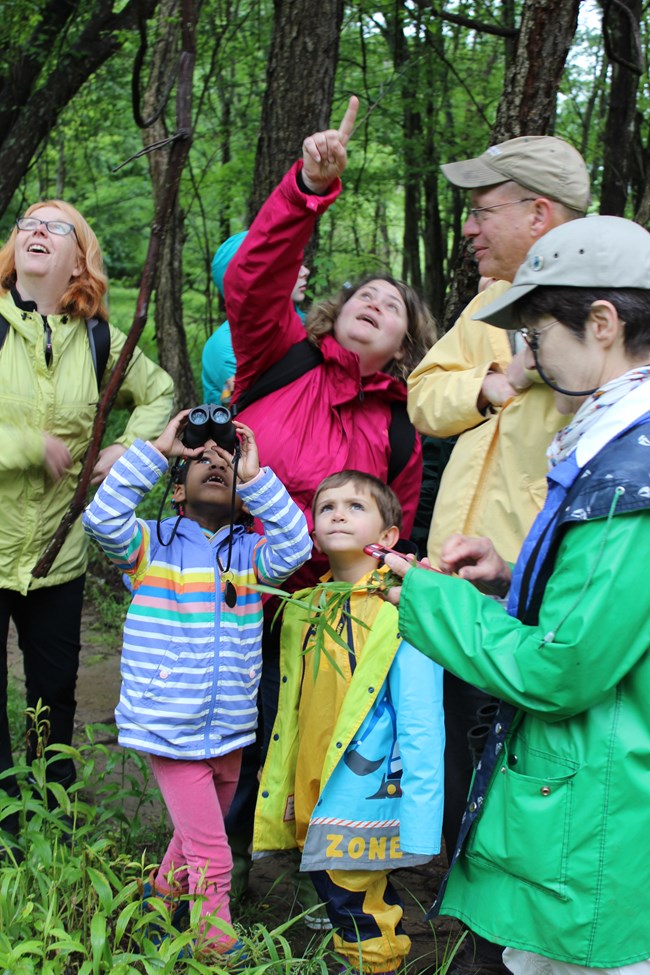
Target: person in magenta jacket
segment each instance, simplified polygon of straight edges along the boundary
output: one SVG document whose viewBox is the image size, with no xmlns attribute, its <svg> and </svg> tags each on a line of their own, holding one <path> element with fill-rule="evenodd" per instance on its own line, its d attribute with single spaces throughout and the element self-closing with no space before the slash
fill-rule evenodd
<svg viewBox="0 0 650 975">
<path fill-rule="evenodd" d="M 406 402 L 406 377 L 431 346 L 436 330 L 429 311 L 414 290 L 382 273 L 374 274 L 355 287 L 345 287 L 337 297 L 312 308 L 304 325 L 294 308 L 291 293 L 317 218 L 341 193 L 340 177 L 346 166 L 346 145 L 352 132 L 359 101 L 353 97 L 340 128 L 320 132 L 304 140 L 302 161 L 293 166 L 263 205 L 228 268 L 224 280 L 226 307 L 237 364 L 234 402 L 306 335 L 322 352 L 323 362 L 242 410 L 241 417 L 254 428 L 262 462 L 274 468 L 312 527 L 311 504 L 316 488 L 326 476 L 351 467 L 389 481 L 391 404 Z M 273 600 L 265 606 L 264 655 L 260 694 L 262 717 L 257 754 L 244 754 L 241 779 L 227 826 L 235 861 L 234 883 L 245 890 L 250 866 L 249 853 L 259 765 L 264 759 L 277 707 L 279 675 L 279 627 L 272 628 Z M 410 535 L 418 502 L 422 472 L 421 445 L 415 434 L 412 454 L 391 483 L 404 511 L 404 536 Z M 284 584 L 291 591 L 313 586 L 329 567 L 323 556 L 316 555 Z M 323 922 L 311 910 L 314 894 L 301 886 L 296 889 L 298 903 L 311 908 L 305 922 L 314 927 Z"/>
<path fill-rule="evenodd" d="M 340 177 L 346 166 L 346 149 L 359 102 L 353 97 L 340 129 L 317 133 L 304 141 L 303 159 L 291 168 L 260 210 L 225 274 L 226 306 L 237 363 L 234 402 L 265 371 L 307 335 L 320 349 L 324 362 L 241 411 L 243 419 L 254 428 L 262 459 L 273 466 L 308 519 L 315 487 L 328 475 L 353 466 L 387 481 L 390 451 L 391 402 L 406 400 L 405 379 L 434 339 L 434 324 L 426 306 L 412 289 L 380 272 L 312 309 L 304 326 L 291 301 L 291 292 L 317 217 L 333 203 L 341 191 Z M 421 446 L 416 436 L 412 456 L 391 484 L 404 509 L 404 535 L 409 536 L 418 502 L 421 482 Z M 291 589 L 314 585 L 327 566 L 323 559 L 316 556 L 292 580 Z"/>
<path fill-rule="evenodd" d="M 202 351 L 202 369 L 203 403 L 229 404 L 233 391 L 236 368 L 236 361 L 231 338 L 230 324 L 226 319 L 209 337 Z M 219 246 L 212 261 L 212 275 L 215 286 L 223 299 L 223 282 L 225 273 L 233 256 L 245 238 L 248 231 L 243 231 L 230 237 Z M 305 316 L 298 306 L 304 300 L 310 269 L 301 264 L 292 293 L 292 300 L 299 316 L 304 322 Z"/>
</svg>

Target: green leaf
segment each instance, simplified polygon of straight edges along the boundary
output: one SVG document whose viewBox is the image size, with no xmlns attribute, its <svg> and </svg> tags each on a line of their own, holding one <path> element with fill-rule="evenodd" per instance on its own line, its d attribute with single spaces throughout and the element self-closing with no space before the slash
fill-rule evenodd
<svg viewBox="0 0 650 975">
<path fill-rule="evenodd" d="M 106 878 L 96 869 L 88 866 L 86 871 L 93 888 L 97 895 L 102 908 L 109 915 L 113 908 L 113 893 L 110 885 Z"/>
<path fill-rule="evenodd" d="M 105 950 L 107 947 L 107 933 L 106 916 L 102 913 L 97 912 L 92 918 L 90 928 L 92 955 L 92 967 L 93 975 L 100 975 L 100 963 Z"/>
<path fill-rule="evenodd" d="M 127 929 L 132 922 L 134 915 L 139 915 L 142 911 L 142 904 L 138 901 L 133 901 L 127 905 L 120 911 L 115 924 L 115 944 L 121 944 L 122 940 L 126 933 Z"/>
</svg>

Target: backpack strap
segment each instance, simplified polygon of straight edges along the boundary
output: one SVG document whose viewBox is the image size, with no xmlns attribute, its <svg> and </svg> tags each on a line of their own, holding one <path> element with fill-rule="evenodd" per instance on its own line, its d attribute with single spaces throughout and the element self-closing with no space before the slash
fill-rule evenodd
<svg viewBox="0 0 650 975">
<path fill-rule="evenodd" d="M 87 319 L 86 324 L 90 348 L 97 381 L 98 390 L 100 390 L 110 351 L 110 329 L 107 321 L 97 318 Z"/>
<path fill-rule="evenodd" d="M 256 381 L 241 395 L 233 406 L 231 411 L 234 417 L 242 410 L 253 403 L 275 391 L 284 387 L 322 363 L 324 358 L 320 349 L 308 340 L 305 339 L 293 345 L 284 356 L 258 377 Z"/>
<path fill-rule="evenodd" d="M 110 331 L 108 323 L 104 319 L 93 318 L 86 321 L 88 336 L 93 364 L 96 376 L 98 391 L 101 387 L 101 384 L 108 360 L 110 349 Z M 10 327 L 6 319 L 0 314 L 0 351 L 5 341 Z"/>
<path fill-rule="evenodd" d="M 405 401 L 391 402 L 391 421 L 389 429 L 390 456 L 387 479 L 389 485 L 404 470 L 413 452 L 417 435 L 414 427 L 409 418 Z"/>
</svg>

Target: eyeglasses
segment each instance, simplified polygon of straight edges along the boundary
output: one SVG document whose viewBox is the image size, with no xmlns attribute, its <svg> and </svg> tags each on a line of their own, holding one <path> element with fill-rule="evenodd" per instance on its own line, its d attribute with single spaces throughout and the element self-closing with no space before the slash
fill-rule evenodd
<svg viewBox="0 0 650 975">
<path fill-rule="evenodd" d="M 49 233 L 60 236 L 66 236 L 72 233 L 76 234 L 73 224 L 67 222 L 55 220 L 42 220 L 35 217 L 30 216 L 17 218 L 16 223 L 17 228 L 22 231 L 35 231 L 43 224 Z"/>
<path fill-rule="evenodd" d="M 532 352 L 535 353 L 539 350 L 539 339 L 540 335 L 554 326 L 554 325 L 560 323 L 556 320 L 555 320 L 540 328 L 542 329 L 533 329 L 523 328 L 519 330 L 519 333 Z"/>
<path fill-rule="evenodd" d="M 469 209 L 469 215 L 473 217 L 479 224 L 485 221 L 485 215 L 489 214 L 495 209 L 523 203 L 524 202 L 533 202 L 535 198 L 521 198 L 523 199 L 482 207 Z"/>
</svg>

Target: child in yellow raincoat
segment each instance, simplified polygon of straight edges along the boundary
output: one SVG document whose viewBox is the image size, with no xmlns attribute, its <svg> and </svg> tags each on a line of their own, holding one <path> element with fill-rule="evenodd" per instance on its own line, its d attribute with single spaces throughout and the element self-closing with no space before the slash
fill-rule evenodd
<svg viewBox="0 0 650 975">
<path fill-rule="evenodd" d="M 301 870 L 309 870 L 334 926 L 334 944 L 347 963 L 342 970 L 393 974 L 408 954 L 411 941 L 401 928 L 402 906 L 388 876 L 393 868 L 425 863 L 439 852 L 442 816 L 444 732 L 442 714 L 442 671 L 399 638 L 395 609 L 373 596 L 368 587 L 378 564 L 363 548 L 374 541 L 391 548 L 399 537 L 402 510 L 393 491 L 374 476 L 355 471 L 345 471 L 326 478 L 317 489 L 313 505 L 315 545 L 329 558 L 331 573 L 324 578 L 354 585 L 347 608 L 334 623 L 337 637 L 329 636 L 314 668 L 314 630 L 297 601 L 288 603 L 282 628 L 280 705 L 261 782 L 256 818 L 253 853 L 298 847 L 302 854 Z M 295 594 L 296 600 L 309 594 L 309 590 Z"/>
</svg>

